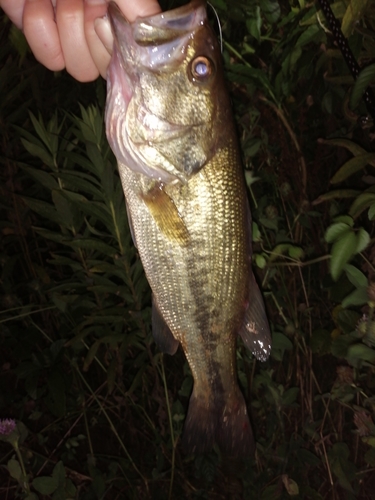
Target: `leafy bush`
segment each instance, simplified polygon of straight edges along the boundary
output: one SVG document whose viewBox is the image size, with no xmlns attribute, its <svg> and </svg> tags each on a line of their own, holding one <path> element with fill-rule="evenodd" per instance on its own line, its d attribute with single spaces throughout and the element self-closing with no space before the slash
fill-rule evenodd
<svg viewBox="0 0 375 500">
<path fill-rule="evenodd" d="M 235 110 L 253 213 L 253 261 L 265 295 L 273 331 L 273 351 L 268 363 L 258 364 L 240 344 L 237 355 L 239 380 L 248 401 L 257 441 L 256 460 L 236 461 L 224 456 L 216 449 L 204 456 L 184 456 L 179 441 L 193 380 L 181 351 L 173 357 L 164 356 L 155 348 L 151 334 L 150 291 L 128 229 L 125 205 L 114 158 L 106 142 L 103 125 L 105 85 L 101 80 L 89 85 L 79 84 L 63 73 L 52 74 L 35 63 L 21 35 L 2 18 L 0 58 L 2 171 L 1 204 L 1 372 L 0 415 L 2 423 L 0 496 L 6 498 L 156 498 L 258 498 L 263 500 L 289 498 L 373 498 L 375 454 L 374 399 L 375 338 L 374 231 L 375 205 L 373 131 L 360 117 L 366 112 L 361 100 L 366 85 L 374 81 L 373 65 L 364 70 L 355 85 L 326 26 L 324 16 L 313 3 L 261 0 L 257 2 L 214 0 L 222 25 L 224 63 Z M 361 12 L 352 7 L 357 3 L 338 1 L 332 5 L 358 61 L 364 66 L 374 59 L 375 7 L 366 1 Z"/>
</svg>

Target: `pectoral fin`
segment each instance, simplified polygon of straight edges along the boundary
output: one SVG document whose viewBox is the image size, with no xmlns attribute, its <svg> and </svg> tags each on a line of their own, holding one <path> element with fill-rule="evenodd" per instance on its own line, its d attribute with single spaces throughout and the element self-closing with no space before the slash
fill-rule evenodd
<svg viewBox="0 0 375 500">
<path fill-rule="evenodd" d="M 177 242 L 179 245 L 184 246 L 188 244 L 190 239 L 190 236 L 183 220 L 180 215 L 174 202 L 171 198 L 165 191 L 162 183 L 155 183 L 155 185 L 149 190 L 147 194 L 143 194 L 142 198 L 146 205 L 161 233 L 162 233 L 170 240 Z"/>
<path fill-rule="evenodd" d="M 153 297 L 152 304 L 152 331 L 155 342 L 159 349 L 163 352 L 172 355 L 174 355 L 179 345 L 179 341 L 175 339 L 171 331 L 165 322 L 160 312 Z"/>
<path fill-rule="evenodd" d="M 252 272 L 251 275 L 249 305 L 245 315 L 244 322 L 239 332 L 240 335 L 245 345 L 259 361 L 266 361 L 269 356 L 271 349 L 271 336 L 270 329 L 265 309 L 264 301 L 254 276 Z"/>
</svg>

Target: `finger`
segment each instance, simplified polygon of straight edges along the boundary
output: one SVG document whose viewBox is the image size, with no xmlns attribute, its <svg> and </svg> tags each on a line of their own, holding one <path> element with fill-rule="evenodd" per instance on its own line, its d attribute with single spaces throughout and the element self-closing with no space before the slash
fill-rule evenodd
<svg viewBox="0 0 375 500">
<path fill-rule="evenodd" d="M 129 22 L 133 22 L 137 17 L 141 17 L 150 16 L 159 13 L 161 10 L 157 0 L 137 0 L 135 3 L 134 0 L 116 0 L 116 2 L 125 16 Z"/>
<path fill-rule="evenodd" d="M 65 65 L 57 27 L 54 18 L 54 10 L 50 0 L 25 0 L 23 14 L 22 23 L 25 36 L 37 60 L 51 70 L 55 71 L 63 69 Z"/>
<path fill-rule="evenodd" d="M 22 19 L 25 1 L 26 0 L 0 0 L 0 6 L 5 12 L 12 22 L 20 29 L 22 29 Z"/>
<path fill-rule="evenodd" d="M 67 71 L 76 79 L 83 82 L 91 81 L 97 78 L 99 72 L 91 56 L 86 40 L 84 26 L 84 5 L 83 0 L 58 0 L 56 7 L 56 20 L 66 67 Z"/>
<path fill-rule="evenodd" d="M 135 20 L 139 16 L 143 17 L 159 13 L 161 10 L 157 0 L 140 0 L 136 3 L 128 0 L 116 0 L 125 17 L 131 22 Z M 105 79 L 106 77 L 107 68 L 110 60 L 110 54 L 112 53 L 113 37 L 109 21 L 109 19 L 97 18 L 94 25 L 95 31 L 108 53 L 108 55 L 103 54 L 100 66 L 98 66 L 101 74 Z"/>
<path fill-rule="evenodd" d="M 109 54 L 95 30 L 96 20 L 101 18 L 106 14 L 107 8 L 107 4 L 106 0 L 85 0 L 84 7 L 84 30 L 87 43 L 92 59 L 100 74 L 105 77 L 110 58 Z M 112 42 L 110 42 L 111 46 Z"/>
</svg>

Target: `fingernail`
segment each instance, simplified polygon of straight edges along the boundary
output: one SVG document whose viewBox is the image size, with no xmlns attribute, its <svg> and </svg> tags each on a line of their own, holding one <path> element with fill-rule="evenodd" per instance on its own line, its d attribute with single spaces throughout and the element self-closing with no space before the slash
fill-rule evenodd
<svg viewBox="0 0 375 500">
<path fill-rule="evenodd" d="M 84 0 L 86 4 L 91 5 L 102 5 L 107 3 L 106 0 Z"/>
<path fill-rule="evenodd" d="M 111 28 L 109 20 L 106 18 L 97 18 L 94 23 L 94 28 L 96 33 L 105 47 L 109 54 L 112 54 L 113 41 L 113 37 Z"/>
</svg>

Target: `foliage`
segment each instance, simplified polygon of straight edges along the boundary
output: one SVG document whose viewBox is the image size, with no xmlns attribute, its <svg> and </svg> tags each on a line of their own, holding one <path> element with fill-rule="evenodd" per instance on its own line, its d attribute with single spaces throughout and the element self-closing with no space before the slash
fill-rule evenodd
<svg viewBox="0 0 375 500">
<path fill-rule="evenodd" d="M 222 22 L 224 62 L 237 120 L 253 214 L 254 262 L 266 299 L 273 330 L 273 351 L 268 363 L 256 363 L 240 344 L 237 356 L 239 380 L 248 402 L 257 440 L 256 460 L 238 461 L 221 455 L 217 448 L 205 456 L 184 456 L 179 441 L 192 382 L 187 363 L 180 351 L 173 357 L 160 355 L 151 337 L 150 292 L 136 251 L 132 244 L 116 163 L 106 141 L 103 126 L 105 83 L 79 84 L 64 73 L 51 74 L 34 61 L 19 33 L 2 18 L 0 82 L 1 176 L 1 370 L 0 417 L 17 419 L 16 431 L 1 441 L 1 498 L 81 498 L 258 498 L 264 500 L 288 498 L 372 498 L 375 460 L 374 391 L 375 349 L 374 221 L 375 213 L 373 125 L 360 117 L 366 112 L 361 97 L 367 85 L 374 82 L 375 30 L 375 9 L 372 2 L 338 1 L 332 5 L 359 63 L 365 67 L 355 85 L 317 5 L 300 1 L 259 0 L 255 2 L 211 0 Z"/>
</svg>

